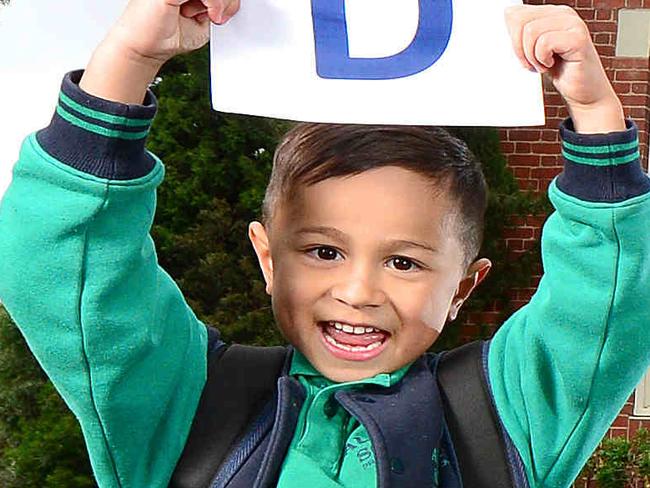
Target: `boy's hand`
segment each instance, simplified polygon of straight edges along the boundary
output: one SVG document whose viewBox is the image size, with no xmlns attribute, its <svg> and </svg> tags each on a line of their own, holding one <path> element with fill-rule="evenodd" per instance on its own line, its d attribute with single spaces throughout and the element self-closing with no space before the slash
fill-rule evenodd
<svg viewBox="0 0 650 488">
<path fill-rule="evenodd" d="M 198 49 L 208 43 L 210 21 L 221 24 L 227 21 L 239 10 L 241 0 L 130 0 L 125 11 L 95 52 L 80 83 L 82 89 L 98 97 L 125 103 L 142 103 L 146 89 L 164 63 L 175 55 Z"/>
<path fill-rule="evenodd" d="M 118 44 L 132 56 L 161 64 L 178 54 L 188 52 L 204 46 L 209 40 L 209 21 L 221 24 L 231 18 L 239 9 L 240 0 L 131 0 L 122 16 L 111 31 L 107 39 Z"/>
<path fill-rule="evenodd" d="M 574 10 L 566 6 L 547 5 L 545 6 L 519 6 L 511 7 L 506 10 L 506 19 L 516 53 L 523 65 L 529 69 L 534 69 L 547 75 L 565 100 L 577 132 L 586 133 L 602 133 L 625 130 L 626 126 L 622 106 L 606 75 L 586 25 Z"/>
</svg>

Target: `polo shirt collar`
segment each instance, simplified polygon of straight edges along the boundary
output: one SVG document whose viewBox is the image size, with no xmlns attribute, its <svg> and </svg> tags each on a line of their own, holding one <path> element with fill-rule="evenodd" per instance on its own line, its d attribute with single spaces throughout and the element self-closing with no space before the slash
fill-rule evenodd
<svg viewBox="0 0 650 488">
<path fill-rule="evenodd" d="M 391 387 L 402 379 L 413 363 L 412 362 L 392 373 L 380 373 L 372 377 L 351 382 L 338 383 L 330 380 L 321 374 L 298 349 L 293 348 L 293 353 L 289 373 L 292 377 L 297 377 L 301 376 L 311 383 L 316 382 L 325 386 L 353 384 L 357 385 L 362 384 L 373 384 L 385 387 Z"/>
</svg>

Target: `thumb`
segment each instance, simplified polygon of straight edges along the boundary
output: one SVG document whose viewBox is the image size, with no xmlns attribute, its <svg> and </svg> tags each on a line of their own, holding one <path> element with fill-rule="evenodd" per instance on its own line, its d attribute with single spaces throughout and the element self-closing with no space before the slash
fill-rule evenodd
<svg viewBox="0 0 650 488">
<path fill-rule="evenodd" d="M 240 0 L 202 0 L 207 9 L 208 15 L 211 21 L 217 24 L 222 24 L 228 21 L 232 16 L 236 14 L 240 6 Z"/>
</svg>

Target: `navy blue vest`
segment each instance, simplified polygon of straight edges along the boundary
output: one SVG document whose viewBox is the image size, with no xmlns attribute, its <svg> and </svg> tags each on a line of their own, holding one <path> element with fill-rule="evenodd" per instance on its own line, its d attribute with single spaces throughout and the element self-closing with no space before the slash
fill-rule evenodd
<svg viewBox="0 0 650 488">
<path fill-rule="evenodd" d="M 461 488 L 460 474 L 443 413 L 443 408 L 435 376 L 435 372 L 439 356 L 431 356 L 431 365 L 425 356 L 416 361 L 402 381 L 389 388 L 370 386 L 358 391 L 337 391 L 332 400 L 360 422 L 366 429 L 371 439 L 376 461 L 377 487 Z M 305 398 L 304 388 L 295 378 L 284 375 L 278 379 L 276 395 L 226 460 L 209 488 L 265 488 L 275 486 L 287 451 L 294 434 L 299 414 Z"/>
</svg>

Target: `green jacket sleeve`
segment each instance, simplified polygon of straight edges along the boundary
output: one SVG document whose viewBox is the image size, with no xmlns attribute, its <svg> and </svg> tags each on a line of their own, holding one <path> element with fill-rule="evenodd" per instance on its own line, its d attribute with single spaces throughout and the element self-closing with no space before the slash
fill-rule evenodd
<svg viewBox="0 0 650 488">
<path fill-rule="evenodd" d="M 650 363 L 650 181 L 639 165 L 639 148 L 636 128 L 629 122 L 627 131 L 605 135 L 576 135 L 569 120 L 562 128 L 564 171 L 550 186 L 549 195 L 555 210 L 544 226 L 542 236 L 543 278 L 532 300 L 506 322 L 491 341 L 488 357 L 489 379 L 498 413 L 521 457 L 531 486 L 560 488 L 570 485 L 601 439 Z"/>
<path fill-rule="evenodd" d="M 144 106 L 130 106 L 104 101 L 85 94 L 77 87 L 80 71 L 66 76 L 52 125 L 25 140 L 11 183 L 0 206 L 0 298 L 26 339 L 28 345 L 81 424 L 97 480 L 100 487 L 165 487 L 183 449 L 205 380 L 207 336 L 205 326 L 195 317 L 171 277 L 158 265 L 154 245 L 149 234 L 156 206 L 156 188 L 163 179 L 164 169 L 162 163 L 143 149 L 155 107 L 155 99 L 149 94 Z"/>
</svg>

